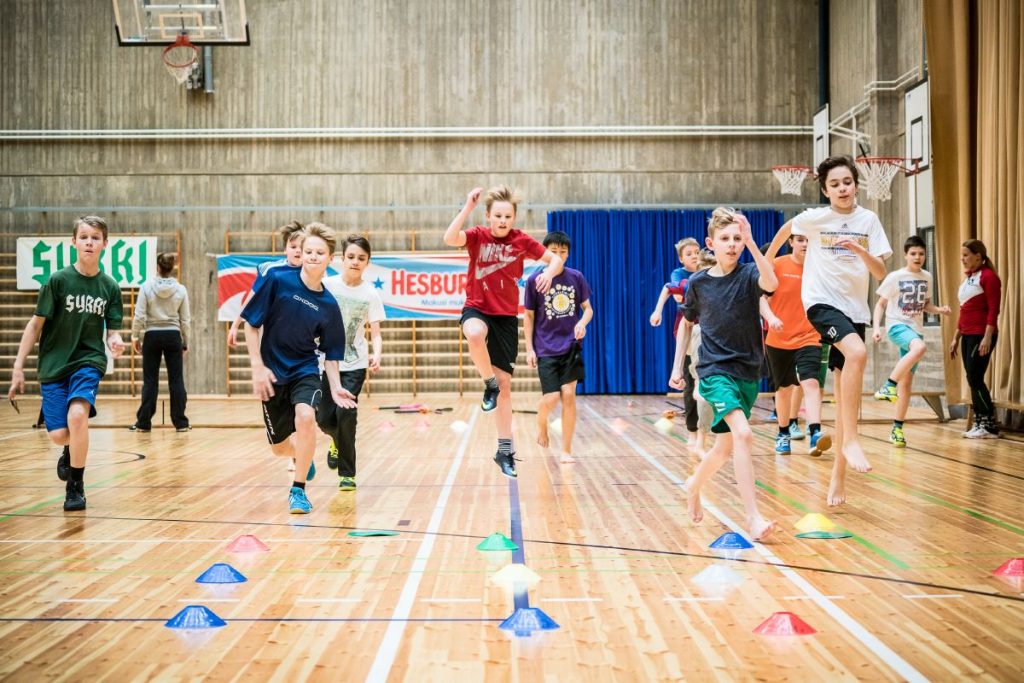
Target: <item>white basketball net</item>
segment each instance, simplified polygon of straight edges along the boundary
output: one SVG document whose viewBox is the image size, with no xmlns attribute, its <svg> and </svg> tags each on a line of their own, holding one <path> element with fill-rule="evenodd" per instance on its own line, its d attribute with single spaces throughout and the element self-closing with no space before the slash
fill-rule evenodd
<svg viewBox="0 0 1024 683">
<path fill-rule="evenodd" d="M 785 194 L 800 195 L 803 182 L 810 170 L 809 168 L 803 167 L 775 167 L 772 169 L 775 177 L 779 182 L 781 186 L 781 193 Z"/>
<path fill-rule="evenodd" d="M 868 198 L 882 200 L 891 200 L 891 184 L 894 178 L 903 168 L 898 161 L 889 159 L 869 159 L 861 158 L 856 160 L 856 165 L 862 179 L 862 183 L 866 188 Z"/>
<path fill-rule="evenodd" d="M 169 73 L 172 75 L 178 84 L 183 84 L 189 77 L 196 65 L 199 55 L 199 51 L 197 47 L 191 44 L 186 45 L 175 45 L 166 50 L 163 55 L 164 64 Z"/>
</svg>

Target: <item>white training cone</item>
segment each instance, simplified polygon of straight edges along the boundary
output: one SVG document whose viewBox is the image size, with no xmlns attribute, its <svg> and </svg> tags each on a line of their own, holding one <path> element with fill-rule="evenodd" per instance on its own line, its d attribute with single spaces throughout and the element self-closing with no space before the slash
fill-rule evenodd
<svg viewBox="0 0 1024 683">
<path fill-rule="evenodd" d="M 516 563 L 512 563 L 497 572 L 491 577 L 491 581 L 497 585 L 508 588 L 512 588 L 516 583 L 531 584 L 538 582 L 541 577 L 523 564 Z"/>
<path fill-rule="evenodd" d="M 461 420 L 454 420 L 450 425 L 450 429 L 457 433 L 461 433 L 465 432 L 468 427 L 467 423 Z"/>
</svg>

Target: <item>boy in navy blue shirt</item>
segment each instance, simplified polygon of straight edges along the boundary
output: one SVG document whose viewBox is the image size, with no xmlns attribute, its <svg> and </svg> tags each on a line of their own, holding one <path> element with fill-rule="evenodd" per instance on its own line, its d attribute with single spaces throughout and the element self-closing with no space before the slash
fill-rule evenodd
<svg viewBox="0 0 1024 683">
<path fill-rule="evenodd" d="M 336 238 L 333 228 L 314 222 L 304 229 L 302 246 L 303 264 L 301 270 L 279 268 L 272 270 L 241 313 L 246 322 L 245 337 L 253 373 L 253 391 L 263 402 L 263 414 L 273 455 L 295 458 L 296 470 L 289 497 L 290 513 L 307 514 L 313 509 L 305 493 L 305 482 L 315 476 L 313 461 L 317 437 L 315 410 L 322 398 L 317 355 L 317 339 L 326 359 L 325 368 L 334 402 L 342 407 L 355 408 L 354 396 L 341 386 L 338 361 L 344 359 L 345 343 L 344 323 L 334 297 L 324 290 L 321 281 L 335 251 Z M 262 335 L 255 328 L 262 328 Z"/>
</svg>

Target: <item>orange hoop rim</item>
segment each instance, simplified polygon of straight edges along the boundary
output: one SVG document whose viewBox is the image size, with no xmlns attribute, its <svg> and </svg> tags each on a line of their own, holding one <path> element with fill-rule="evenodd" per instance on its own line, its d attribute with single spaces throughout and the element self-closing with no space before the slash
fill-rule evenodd
<svg viewBox="0 0 1024 683">
<path fill-rule="evenodd" d="M 907 176 L 915 175 L 919 173 L 920 160 L 901 157 L 871 156 L 860 156 L 855 159 L 855 163 L 872 165 L 877 164 L 886 164 L 896 166 Z"/>
<path fill-rule="evenodd" d="M 164 48 L 162 54 L 162 58 L 166 66 L 176 69 L 182 69 L 195 64 L 198 59 L 200 52 L 199 48 L 191 42 L 186 34 L 180 34 L 172 44 Z M 181 47 L 191 48 L 191 59 L 185 63 L 179 64 L 171 62 L 168 58 L 168 53 L 172 50 Z"/>
</svg>

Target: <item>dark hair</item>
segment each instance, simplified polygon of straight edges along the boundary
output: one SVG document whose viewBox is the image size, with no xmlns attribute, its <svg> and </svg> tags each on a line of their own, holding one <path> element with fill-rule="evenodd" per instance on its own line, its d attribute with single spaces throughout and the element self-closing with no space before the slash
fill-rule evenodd
<svg viewBox="0 0 1024 683">
<path fill-rule="evenodd" d="M 354 245 L 366 252 L 368 259 L 371 255 L 371 249 L 369 241 L 363 236 L 356 234 L 349 234 L 344 240 L 341 245 L 341 252 L 343 256 L 346 251 L 348 246 Z"/>
<path fill-rule="evenodd" d="M 927 249 L 925 241 L 919 235 L 911 235 L 905 240 L 903 247 L 904 253 L 908 253 L 911 248 L 918 247 L 926 250 Z"/>
<path fill-rule="evenodd" d="M 88 215 L 76 218 L 73 223 L 73 237 L 77 237 L 77 231 L 80 225 L 87 225 L 101 231 L 104 240 L 108 240 L 108 226 L 105 220 L 98 216 Z"/>
<path fill-rule="evenodd" d="M 974 254 L 981 256 L 983 264 L 995 272 L 995 270 L 991 260 L 987 254 L 987 249 L 985 245 L 981 240 L 975 239 L 969 239 L 962 243 L 962 247 L 967 249 Z"/>
<path fill-rule="evenodd" d="M 159 254 L 157 257 L 157 265 L 159 273 L 161 277 L 169 277 L 175 266 L 177 257 L 175 253 L 164 252 Z"/>
<path fill-rule="evenodd" d="M 549 231 L 544 237 L 542 241 L 543 246 L 548 247 L 551 245 L 563 246 L 567 248 L 571 247 L 571 239 L 565 232 L 559 231 Z"/>
<path fill-rule="evenodd" d="M 845 166 L 851 171 L 855 185 L 859 183 L 859 172 L 853 159 L 847 155 L 835 155 L 827 158 L 819 164 L 816 170 L 817 178 L 821 191 L 824 192 L 826 187 L 826 180 L 829 172 L 835 168 Z"/>
<path fill-rule="evenodd" d="M 297 220 L 293 220 L 278 229 L 278 232 L 282 237 L 286 246 L 296 234 L 303 230 L 305 226 Z"/>
</svg>

